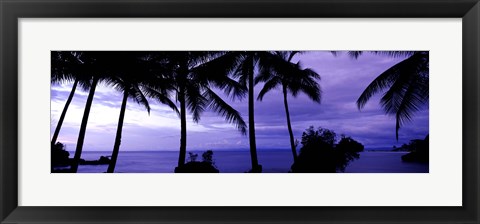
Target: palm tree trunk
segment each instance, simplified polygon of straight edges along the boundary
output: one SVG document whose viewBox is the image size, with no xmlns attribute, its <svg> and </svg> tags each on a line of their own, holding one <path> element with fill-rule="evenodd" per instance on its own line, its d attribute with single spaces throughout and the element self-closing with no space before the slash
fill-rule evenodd
<svg viewBox="0 0 480 224">
<path fill-rule="evenodd" d="M 72 87 L 72 89 L 68 98 L 66 102 L 63 110 L 60 117 L 54 133 L 51 141 L 51 145 L 52 147 L 54 146 L 56 142 L 62 125 L 67 111 L 70 104 L 72 100 L 77 87 L 78 81 L 76 78 L 75 81 Z"/>
<path fill-rule="evenodd" d="M 250 150 L 252 166 L 252 168 L 251 172 L 261 172 L 261 169 L 258 163 L 256 147 L 255 131 L 254 112 L 254 71 L 253 58 L 251 57 L 251 66 L 248 76 L 249 74 L 248 81 L 248 102 L 249 124 L 249 132 Z"/>
<path fill-rule="evenodd" d="M 94 77 L 87 99 L 80 129 L 75 153 L 74 157 L 73 162 L 71 165 L 71 172 L 75 173 L 77 172 L 83 147 L 84 140 L 90 111 L 96 87 L 98 82 L 98 78 Z"/>
<path fill-rule="evenodd" d="M 287 121 L 287 125 L 289 133 L 291 147 L 293 155 L 294 162 L 296 162 L 297 158 L 297 153 L 294 141 L 293 131 L 292 130 L 290 118 L 288 105 L 287 98 L 287 90 L 285 85 L 284 84 L 283 89 L 284 103 L 286 115 Z"/>
<path fill-rule="evenodd" d="M 107 170 L 107 173 L 113 173 L 115 168 L 121 142 L 121 138 L 123 125 L 126 108 L 127 101 L 128 97 L 128 92 L 129 91 L 125 90 L 122 102 L 117 129 L 115 141 L 110 163 Z"/>
<path fill-rule="evenodd" d="M 180 105 L 181 125 L 181 131 L 180 148 L 178 164 L 178 168 L 184 165 L 186 157 L 186 146 L 187 142 L 186 123 L 186 107 L 185 96 L 185 92 L 184 88 L 180 88 L 179 99 Z"/>
</svg>

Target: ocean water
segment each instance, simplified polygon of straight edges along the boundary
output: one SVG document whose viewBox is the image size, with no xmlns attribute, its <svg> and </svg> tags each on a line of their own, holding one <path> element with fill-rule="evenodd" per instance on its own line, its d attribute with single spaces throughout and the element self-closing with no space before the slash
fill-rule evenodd
<svg viewBox="0 0 480 224">
<path fill-rule="evenodd" d="M 401 157 L 406 152 L 375 152 L 369 151 L 360 153 L 360 158 L 350 163 L 344 173 L 428 173 L 429 169 L 428 164 L 402 162 Z M 121 151 L 118 157 L 115 172 L 126 173 L 173 173 L 178 161 L 178 152 L 174 151 Z M 250 154 L 248 150 L 240 151 L 214 151 L 213 157 L 217 168 L 222 173 L 243 173 L 247 171 L 251 168 Z M 287 150 L 270 150 L 266 151 L 258 150 L 258 159 L 263 168 L 263 173 L 285 173 L 289 171 L 293 161 L 291 152 Z M 79 165 L 78 173 L 102 173 L 107 171 L 107 165 Z M 86 160 L 97 160 L 101 156 L 109 156 L 112 152 L 99 152 L 83 151 L 82 158 Z M 201 160 L 201 154 L 204 152 L 193 152 L 199 155 L 197 160 Z"/>
</svg>

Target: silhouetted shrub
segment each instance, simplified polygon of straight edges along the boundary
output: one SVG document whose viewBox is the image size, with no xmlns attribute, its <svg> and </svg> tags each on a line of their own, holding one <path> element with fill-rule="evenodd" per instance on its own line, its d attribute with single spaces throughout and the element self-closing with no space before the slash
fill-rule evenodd
<svg viewBox="0 0 480 224">
<path fill-rule="evenodd" d="M 212 150 L 209 150 L 205 151 L 202 155 L 203 162 L 206 162 L 212 164 L 214 166 L 215 166 L 215 162 L 213 158 L 213 152 Z"/>
<path fill-rule="evenodd" d="M 407 154 L 402 156 L 402 161 L 407 162 L 417 162 L 428 163 L 429 161 L 429 135 L 427 135 L 424 140 L 419 139 L 411 140 L 409 144 L 401 147 L 405 147 L 410 153 Z"/>
<path fill-rule="evenodd" d="M 188 158 L 189 162 L 196 162 L 196 160 L 198 156 L 199 155 L 192 152 L 189 152 L 189 160 Z"/>
<path fill-rule="evenodd" d="M 337 140 L 337 136 L 334 131 L 327 129 L 319 128 L 315 130 L 313 126 L 310 126 L 302 135 L 301 143 L 302 145 L 299 155 L 295 163 L 291 167 L 291 172 L 308 173 L 333 173 L 338 171 L 343 172 L 348 164 L 352 161 L 359 158 L 359 153 L 364 149 L 363 145 L 349 137 L 342 135 L 341 140 L 336 144 Z"/>
<path fill-rule="evenodd" d="M 203 161 L 201 162 L 196 161 L 198 154 L 195 154 L 191 152 L 189 152 L 189 162 L 188 162 L 182 166 L 176 167 L 175 169 L 175 173 L 219 173 L 219 170 L 216 168 L 213 157 L 213 152 L 212 150 L 208 150 L 202 154 L 202 157 Z"/>
<path fill-rule="evenodd" d="M 262 173 L 263 168 L 261 164 L 260 166 L 259 164 L 257 165 L 253 168 L 247 171 L 246 173 Z"/>
<path fill-rule="evenodd" d="M 342 135 L 341 139 L 338 143 L 335 148 L 335 154 L 336 166 L 339 171 L 344 172 L 348 164 L 352 161 L 356 159 L 359 159 L 359 152 L 361 152 L 364 150 L 364 146 L 350 137 L 345 137 L 347 136 Z"/>
<path fill-rule="evenodd" d="M 51 147 L 51 163 L 52 167 L 63 166 L 68 166 L 70 165 L 69 158 L 69 153 L 66 149 L 65 145 L 59 142 L 56 143 L 56 144 Z"/>
</svg>

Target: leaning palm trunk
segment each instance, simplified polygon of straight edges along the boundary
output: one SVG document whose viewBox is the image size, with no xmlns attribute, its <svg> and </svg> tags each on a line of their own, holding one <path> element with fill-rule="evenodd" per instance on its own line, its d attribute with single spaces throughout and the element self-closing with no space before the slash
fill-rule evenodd
<svg viewBox="0 0 480 224">
<path fill-rule="evenodd" d="M 107 173 L 113 173 L 115 168 L 121 143 L 122 131 L 126 107 L 128 96 L 128 92 L 126 89 L 124 92 L 124 96 L 122 102 L 117 129 L 115 141 L 110 163 L 107 170 Z"/>
<path fill-rule="evenodd" d="M 287 89 L 285 85 L 284 84 L 283 89 L 284 103 L 286 115 L 287 121 L 288 130 L 289 134 L 290 142 L 293 155 L 294 162 L 296 162 L 297 158 L 297 153 L 294 141 L 293 131 L 292 130 L 290 118 L 288 105 L 287 98 Z"/>
<path fill-rule="evenodd" d="M 249 133 L 250 149 L 252 168 L 251 172 L 255 173 L 262 172 L 261 166 L 259 166 L 257 156 L 256 144 L 255 133 L 254 109 L 254 82 L 253 71 L 254 67 L 253 63 L 253 59 L 251 59 L 251 68 L 248 75 L 249 75 L 248 82 L 248 99 L 249 127 Z"/>
<path fill-rule="evenodd" d="M 79 133 L 79 137 L 78 137 L 76 149 L 74 157 L 73 162 L 71 165 L 71 170 L 72 174 L 77 172 L 83 147 L 86 130 L 87 125 L 90 111 L 94 96 L 96 87 L 98 82 L 98 78 L 94 78 L 91 86 L 90 89 L 85 108 Z"/>
<path fill-rule="evenodd" d="M 56 128 L 51 141 L 51 145 L 52 147 L 54 146 L 56 142 L 62 125 L 65 117 L 66 113 L 75 93 L 78 82 L 78 80 L 76 79 L 72 87 L 72 89 L 68 98 L 66 102 L 63 110 L 60 117 Z"/>
</svg>

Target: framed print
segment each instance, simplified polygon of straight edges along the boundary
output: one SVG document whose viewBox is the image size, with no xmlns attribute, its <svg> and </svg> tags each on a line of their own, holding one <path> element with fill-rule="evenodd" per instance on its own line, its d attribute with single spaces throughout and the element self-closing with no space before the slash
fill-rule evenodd
<svg viewBox="0 0 480 224">
<path fill-rule="evenodd" d="M 1 1 L 1 97 L 0 106 L 1 186 L 0 223 L 185 223 L 202 222 L 225 223 L 371 223 L 479 223 L 478 165 L 479 1 L 294 1 L 142 1 L 21 1 Z"/>
</svg>

